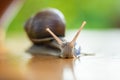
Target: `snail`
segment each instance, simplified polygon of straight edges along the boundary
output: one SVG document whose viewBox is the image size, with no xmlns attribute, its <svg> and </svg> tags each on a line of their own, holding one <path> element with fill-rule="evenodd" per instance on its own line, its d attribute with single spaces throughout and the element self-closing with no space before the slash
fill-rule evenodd
<svg viewBox="0 0 120 80">
<path fill-rule="evenodd" d="M 51 8 L 47 8 L 49 9 L 45 9 L 39 12 L 29 19 L 26 23 L 24 27 L 25 30 L 29 38 L 32 41 L 33 45 L 26 51 L 33 54 L 42 54 L 58 56 L 62 58 L 69 58 L 78 57 L 80 54 L 80 47 L 76 48 L 76 43 L 75 43 L 78 36 L 80 32 L 86 23 L 85 20 L 82 24 L 82 25 L 75 36 L 71 42 L 68 42 L 64 39 L 65 35 L 65 20 L 63 14 L 59 10 Z"/>
</svg>

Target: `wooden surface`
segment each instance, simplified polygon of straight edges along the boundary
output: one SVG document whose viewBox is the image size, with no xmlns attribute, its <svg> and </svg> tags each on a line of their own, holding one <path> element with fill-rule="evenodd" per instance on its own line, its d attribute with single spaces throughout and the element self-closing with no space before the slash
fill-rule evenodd
<svg viewBox="0 0 120 80">
<path fill-rule="evenodd" d="M 120 30 L 109 30 L 107 31 L 82 31 L 82 32 L 78 40 L 76 41 L 81 45 L 82 51 L 83 53 L 87 53 L 88 54 L 93 53 L 96 55 L 92 56 L 82 56 L 78 59 L 63 59 L 52 56 L 32 56 L 24 51 L 31 45 L 29 41 L 26 37 L 22 36 L 15 37 L 11 37 L 7 38 L 6 43 L 7 46 L 9 50 L 6 52 L 8 53 L 0 54 L 0 80 L 120 80 L 120 35 Z M 68 36 L 67 39 L 70 40 L 71 40 L 72 36 L 74 35 L 75 31 L 69 31 L 66 36 Z M 68 35 L 69 33 L 69 37 Z"/>
</svg>

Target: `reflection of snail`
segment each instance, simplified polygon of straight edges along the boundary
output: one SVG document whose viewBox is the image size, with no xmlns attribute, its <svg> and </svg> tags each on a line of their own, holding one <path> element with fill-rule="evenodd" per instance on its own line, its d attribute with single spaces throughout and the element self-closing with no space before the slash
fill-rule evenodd
<svg viewBox="0 0 120 80">
<path fill-rule="evenodd" d="M 54 56 L 33 56 L 29 61 L 27 65 L 27 72 L 29 76 L 28 77 L 32 80 L 50 80 L 48 79 L 55 80 L 68 80 L 68 75 L 70 75 L 69 78 L 70 79 L 77 80 L 75 79 L 76 77 L 76 76 L 74 72 L 74 70 L 77 70 L 73 68 L 75 67 L 73 66 L 76 66 L 76 64 L 73 64 L 79 59 L 63 59 L 57 58 Z"/>
<path fill-rule="evenodd" d="M 56 9 L 46 9 L 38 13 L 33 17 L 28 20 L 25 26 L 25 30 L 29 38 L 34 44 L 28 51 L 35 54 L 36 53 L 41 53 L 46 54 L 44 53 L 51 55 L 51 54 L 53 55 L 57 55 L 63 58 L 68 58 L 77 57 L 80 53 L 80 48 L 76 48 L 76 46 L 75 42 L 80 32 L 86 23 L 87 22 L 83 22 L 83 23 L 75 37 L 71 42 L 68 42 L 65 40 L 63 38 L 65 34 L 65 22 L 64 17 L 62 13 Z"/>
</svg>

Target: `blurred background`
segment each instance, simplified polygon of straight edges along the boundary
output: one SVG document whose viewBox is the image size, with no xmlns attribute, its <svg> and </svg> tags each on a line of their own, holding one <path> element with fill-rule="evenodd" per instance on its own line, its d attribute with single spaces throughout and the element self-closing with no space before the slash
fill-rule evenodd
<svg viewBox="0 0 120 80">
<path fill-rule="evenodd" d="M 19 2 L 23 2 L 22 5 L 22 7 L 20 8 L 18 13 L 14 17 L 9 24 L 9 25 L 6 26 L 8 30 L 7 29 L 7 34 L 23 33 L 24 32 L 23 28 L 26 20 L 37 12 L 44 8 L 53 7 L 51 8 L 56 8 L 63 12 L 64 15 L 66 20 L 67 29 L 75 29 L 79 28 L 80 25 L 82 21 L 86 20 L 87 21 L 87 25 L 86 25 L 85 29 L 95 29 L 99 30 L 115 28 L 120 28 L 120 10 L 119 6 L 120 4 L 120 0 L 34 0 L 20 0 L 21 1 Z M 19 1 L 19 0 L 2 0 L 1 1 L 1 4 L 6 4 L 2 2 Z M 16 8 L 18 8 L 17 5 L 13 6 Z M 1 10 L 2 6 L 0 9 Z M 13 11 L 12 13 L 14 13 Z M 7 22 L 6 23 L 7 25 Z"/>
<path fill-rule="evenodd" d="M 32 16 L 41 10 L 45 8 L 56 8 L 60 10 L 64 15 L 66 20 L 66 26 L 67 30 L 71 30 L 75 29 L 75 30 L 79 28 L 82 22 L 85 20 L 87 21 L 87 25 L 86 25 L 84 30 L 105 30 L 109 30 L 113 29 L 117 30 L 120 29 L 120 10 L 119 6 L 120 4 L 120 0 L 83 0 L 34 0 L 0 0 L 1 1 L 0 4 L 0 45 L 4 44 L 5 38 L 9 38 L 8 37 L 13 39 L 11 36 L 11 35 L 15 35 L 14 37 L 18 37 L 21 35 L 25 35 L 24 26 L 25 22 Z M 26 35 L 25 38 L 27 38 Z M 8 42 L 12 43 L 9 41 L 8 41 Z M 7 33 L 7 37 L 6 35 Z M 21 42 L 23 42 L 22 40 Z M 14 39 L 15 40 L 16 38 Z"/>
<path fill-rule="evenodd" d="M 30 60 L 25 57 L 30 57 L 26 54 L 25 50 L 27 50 L 30 45 L 28 38 L 25 33 L 24 29 L 24 25 L 27 20 L 32 16 L 41 10 L 45 8 L 50 8 L 48 7 L 60 9 L 59 10 L 64 14 L 66 20 L 66 24 L 67 30 L 68 32 L 66 36 L 68 36 L 67 40 L 71 40 L 71 37 L 73 37 L 76 30 L 80 27 L 81 23 L 85 20 L 87 21 L 87 24 L 84 29 L 79 40 L 77 41 L 80 46 L 82 47 L 82 51 L 85 52 L 91 53 L 91 52 L 96 54 L 96 56 L 90 57 L 82 57 L 80 61 L 81 61 L 82 64 L 76 66 L 76 72 L 80 72 L 76 74 L 78 78 L 80 74 L 83 78 L 83 80 L 97 80 L 101 79 L 104 80 L 108 79 L 112 80 L 116 79 L 120 80 L 119 74 L 120 74 L 120 43 L 120 0 L 0 0 L 0 78 L 1 79 L 1 76 L 7 78 L 5 75 L 16 77 L 17 75 L 18 79 L 2 79 L 3 80 L 20 80 L 21 75 L 23 75 L 27 74 L 24 68 L 27 64 L 27 60 Z M 62 65 L 68 63 L 68 61 L 60 61 L 60 64 L 57 64 L 54 69 L 55 71 L 56 72 L 52 74 L 56 74 L 57 68 L 58 70 L 58 75 L 67 75 L 62 73 L 60 73 L 59 70 L 63 67 L 63 72 L 67 69 L 65 65 L 65 67 Z M 39 58 L 37 61 L 35 57 L 35 60 L 31 61 L 32 65 L 37 64 L 33 69 L 35 69 L 35 71 L 40 71 L 41 67 L 37 68 L 39 64 Z M 53 60 L 54 65 L 55 65 L 57 60 Z M 7 52 L 6 47 L 6 45 L 9 49 Z M 52 67 L 53 65 L 49 62 L 48 58 L 48 63 L 50 63 Z M 47 68 L 47 70 L 51 71 L 52 70 Z M 61 65 L 62 67 L 58 67 L 58 65 Z M 1 54 L 1 53 L 8 53 L 6 54 Z M 78 69 L 77 71 L 77 66 L 79 67 Z M 82 80 L 81 78 L 77 80 Z M 84 79 L 84 78 L 88 78 L 89 79 Z M 70 79 L 66 79 L 64 80 L 68 80 Z M 48 64 L 47 67 L 49 67 Z"/>
</svg>

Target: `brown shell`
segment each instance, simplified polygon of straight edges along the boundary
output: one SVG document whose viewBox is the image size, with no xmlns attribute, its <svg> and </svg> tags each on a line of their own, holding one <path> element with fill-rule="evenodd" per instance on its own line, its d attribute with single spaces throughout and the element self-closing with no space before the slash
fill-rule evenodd
<svg viewBox="0 0 120 80">
<path fill-rule="evenodd" d="M 39 12 L 34 16 L 29 19 L 26 23 L 24 27 L 27 34 L 31 41 L 36 44 L 40 43 L 42 41 L 51 39 L 52 37 L 46 30 L 47 27 L 49 27 L 53 32 L 54 33 L 59 37 L 64 37 L 65 33 L 65 22 L 64 17 L 62 13 L 56 9 L 53 9 L 49 8 L 51 9 L 46 9 Z"/>
</svg>

